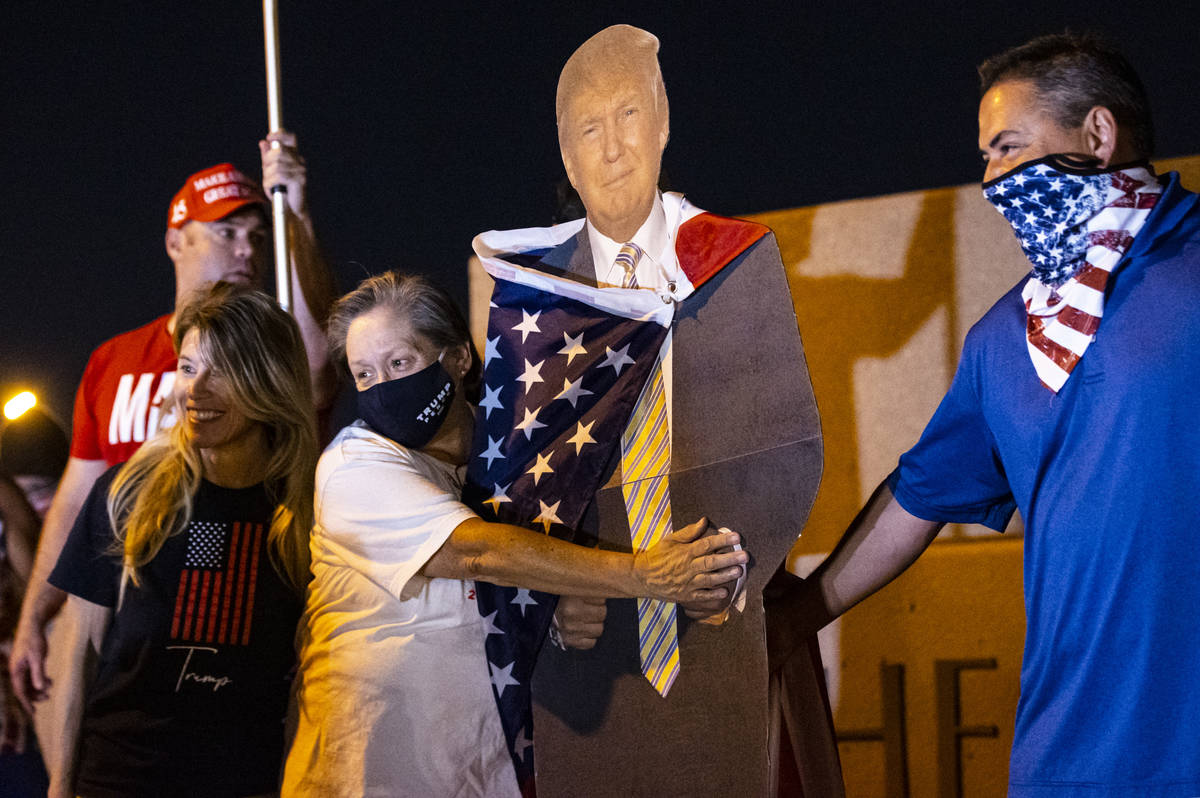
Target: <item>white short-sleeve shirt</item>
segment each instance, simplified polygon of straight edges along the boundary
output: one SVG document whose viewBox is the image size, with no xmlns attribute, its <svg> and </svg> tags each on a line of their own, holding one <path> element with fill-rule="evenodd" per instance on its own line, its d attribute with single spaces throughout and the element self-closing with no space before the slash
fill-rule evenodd
<svg viewBox="0 0 1200 798">
<path fill-rule="evenodd" d="M 417 572 L 460 523 L 476 515 L 459 501 L 462 473 L 452 465 L 401 446 L 358 423 L 342 430 L 322 455 L 316 473 L 316 522 L 311 541 L 313 575 L 300 632 L 300 670 L 297 683 L 297 728 L 286 766 L 283 794 L 334 796 L 519 795 L 493 696 L 484 648 L 485 629 L 475 603 L 473 582 L 426 578 Z"/>
</svg>

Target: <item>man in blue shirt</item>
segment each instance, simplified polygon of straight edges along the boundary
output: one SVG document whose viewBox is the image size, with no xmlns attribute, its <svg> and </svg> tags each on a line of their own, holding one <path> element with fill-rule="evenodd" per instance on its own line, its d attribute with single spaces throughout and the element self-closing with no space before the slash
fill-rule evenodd
<svg viewBox="0 0 1200 798">
<path fill-rule="evenodd" d="M 821 626 L 899 575 L 928 545 L 945 522 L 981 523 L 1001 531 L 1015 509 L 1025 521 L 1024 575 L 1027 633 L 1010 769 L 1010 797 L 1200 796 L 1200 625 L 1194 615 L 1200 600 L 1200 341 L 1200 209 L 1196 196 L 1180 188 L 1177 175 L 1156 176 L 1148 165 L 1153 131 L 1144 89 L 1128 62 L 1102 41 L 1068 34 L 1041 37 L 983 63 L 979 146 L 985 162 L 984 194 L 1011 223 L 1031 263 L 1032 273 L 997 302 L 969 332 L 952 386 L 920 439 L 873 495 L 828 560 L 786 600 Z"/>
</svg>

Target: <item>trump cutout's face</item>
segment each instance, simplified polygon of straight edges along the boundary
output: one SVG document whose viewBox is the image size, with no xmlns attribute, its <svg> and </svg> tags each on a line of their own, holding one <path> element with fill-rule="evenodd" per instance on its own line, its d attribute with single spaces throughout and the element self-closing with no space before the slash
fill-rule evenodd
<svg viewBox="0 0 1200 798">
<path fill-rule="evenodd" d="M 656 194 L 662 154 L 668 138 L 668 119 L 664 109 L 657 108 L 654 87 L 644 79 L 628 74 L 616 74 L 588 84 L 569 99 L 560 130 L 561 153 L 569 180 L 581 197 L 590 221 L 601 233 L 619 242 L 629 241 L 648 216 Z"/>
</svg>

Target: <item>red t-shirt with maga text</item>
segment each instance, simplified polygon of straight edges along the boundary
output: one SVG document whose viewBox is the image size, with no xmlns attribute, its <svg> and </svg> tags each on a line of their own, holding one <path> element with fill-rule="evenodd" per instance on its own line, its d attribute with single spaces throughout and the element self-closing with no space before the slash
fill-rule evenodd
<svg viewBox="0 0 1200 798">
<path fill-rule="evenodd" d="M 175 420 L 170 401 L 177 360 L 167 325 L 171 316 L 167 314 L 143 326 L 117 336 L 100 345 L 91 355 L 76 395 L 70 453 L 72 457 L 89 460 L 104 460 L 109 466 L 128 460 L 141 444 L 160 429 L 171 426 Z"/>
</svg>

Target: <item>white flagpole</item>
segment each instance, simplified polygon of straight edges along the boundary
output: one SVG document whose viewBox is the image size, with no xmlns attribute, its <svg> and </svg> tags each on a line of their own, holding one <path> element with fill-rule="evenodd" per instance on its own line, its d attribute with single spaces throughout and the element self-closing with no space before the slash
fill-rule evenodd
<svg viewBox="0 0 1200 798">
<path fill-rule="evenodd" d="M 281 92 L 280 87 L 280 55 L 278 39 L 278 17 L 276 0 L 263 0 L 263 8 L 269 130 L 274 133 L 282 128 Z M 279 185 L 271 189 L 277 298 L 282 309 L 291 312 L 291 283 L 286 221 L 287 202 L 285 186 Z M 280 146 L 277 142 L 273 142 L 272 147 Z"/>
</svg>

